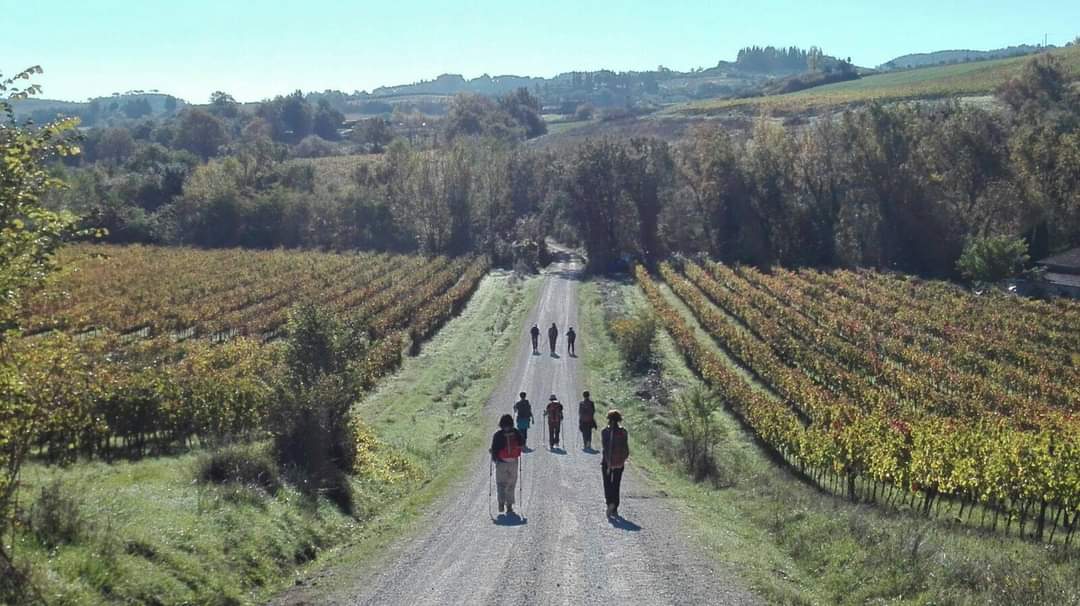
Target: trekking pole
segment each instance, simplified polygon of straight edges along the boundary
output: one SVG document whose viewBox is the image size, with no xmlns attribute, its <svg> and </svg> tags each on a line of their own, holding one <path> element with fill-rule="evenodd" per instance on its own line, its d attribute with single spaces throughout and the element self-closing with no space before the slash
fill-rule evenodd
<svg viewBox="0 0 1080 606">
<path fill-rule="evenodd" d="M 523 495 L 524 482 L 523 479 L 523 456 L 518 456 L 518 469 L 519 509 L 520 515 L 524 520 Z"/>
<path fill-rule="evenodd" d="M 494 472 L 494 461 L 489 460 L 489 489 L 487 503 L 487 507 L 490 519 L 494 520 L 491 505 L 492 488 Z"/>
</svg>

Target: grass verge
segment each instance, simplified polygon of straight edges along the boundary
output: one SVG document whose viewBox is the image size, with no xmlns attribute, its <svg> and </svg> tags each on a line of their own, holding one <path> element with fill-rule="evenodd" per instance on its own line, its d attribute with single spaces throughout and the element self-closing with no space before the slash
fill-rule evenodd
<svg viewBox="0 0 1080 606">
<path fill-rule="evenodd" d="M 50 604 L 260 604 L 286 587 L 299 584 L 300 594 L 322 604 L 322 579 L 356 567 L 407 530 L 418 513 L 449 486 L 482 443 L 477 415 L 508 362 L 521 320 L 534 299 L 538 280 L 519 281 L 501 273 L 486 277 L 463 313 L 445 326 L 416 358 L 408 358 L 399 372 L 356 407 L 373 434 L 364 446 L 365 469 L 350 479 L 355 499 L 355 515 L 347 516 L 325 499 L 305 497 L 289 483 L 263 472 L 264 444 L 248 445 L 240 452 L 213 455 L 197 453 L 110 464 L 93 461 L 63 468 L 32 465 L 25 469 L 20 500 L 25 522 L 15 537 L 4 537 L 22 563 L 27 564 L 42 598 Z M 222 483 L 200 482 L 199 476 L 212 477 Z"/>
<path fill-rule="evenodd" d="M 680 440 L 671 429 L 671 412 L 664 401 L 646 402 L 636 395 L 641 380 L 626 376 L 618 352 L 604 331 L 604 308 L 623 314 L 646 304 L 634 285 L 599 281 L 581 289 L 582 328 L 597 336 L 587 362 L 590 384 L 604 403 L 612 402 L 626 412 L 634 438 L 648 448 L 635 450 L 634 465 L 644 471 L 653 484 L 679 501 L 704 549 L 772 604 L 1080 604 L 1080 557 L 1058 547 L 1028 542 L 900 512 L 845 502 L 806 485 L 775 463 L 731 414 L 723 409 L 715 415 L 719 435 L 713 448 L 719 474 L 703 483 L 691 483 L 677 454 Z M 661 332 L 657 338 L 654 356 L 665 390 L 676 394 L 701 383 L 686 367 L 669 337 Z"/>
</svg>

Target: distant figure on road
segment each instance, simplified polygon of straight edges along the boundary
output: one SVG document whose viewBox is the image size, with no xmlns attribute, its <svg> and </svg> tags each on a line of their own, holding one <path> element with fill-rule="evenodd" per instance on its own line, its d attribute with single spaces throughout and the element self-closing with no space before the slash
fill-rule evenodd
<svg viewBox="0 0 1080 606">
<path fill-rule="evenodd" d="M 530 330 L 533 353 L 538 353 L 538 339 L 540 334 L 540 330 L 535 323 Z"/>
<path fill-rule="evenodd" d="M 495 473 L 498 501 L 498 509 L 500 513 L 505 510 L 508 515 L 513 515 L 514 495 L 519 473 L 519 461 L 524 444 L 524 438 L 514 427 L 513 418 L 508 414 L 504 414 L 499 420 L 499 429 L 493 435 L 490 451 L 495 468 Z"/>
<path fill-rule="evenodd" d="M 621 414 L 618 410 L 612 409 L 607 413 L 608 425 L 602 432 L 602 470 L 608 518 L 618 517 L 619 497 L 622 477 L 625 463 L 630 454 L 628 443 L 628 434 L 625 428 L 619 427 L 622 420 Z"/>
<path fill-rule="evenodd" d="M 583 400 L 578 404 L 579 422 L 579 429 L 582 435 L 583 447 L 586 451 L 592 449 L 591 443 L 593 430 L 597 428 L 597 424 L 595 420 L 595 404 L 591 401 L 589 391 L 583 392 Z"/>
<path fill-rule="evenodd" d="M 576 339 L 576 333 L 571 326 L 566 333 L 567 340 L 568 354 L 573 357 L 576 357 L 575 345 Z"/>
<path fill-rule="evenodd" d="M 551 326 L 548 330 L 548 334 L 549 344 L 551 355 L 555 356 L 556 350 L 556 346 L 557 340 L 559 333 L 558 329 L 554 321 Z"/>
<path fill-rule="evenodd" d="M 519 401 L 514 404 L 513 410 L 516 415 L 516 422 L 517 430 L 521 433 L 523 440 L 523 446 L 527 445 L 527 438 L 528 430 L 534 418 L 531 408 L 531 404 L 526 397 L 526 392 L 519 393 Z"/>
<path fill-rule="evenodd" d="M 549 445 L 553 448 L 558 447 L 560 440 L 561 426 L 564 414 L 564 408 L 556 396 L 552 394 L 543 415 L 547 418 L 549 433 Z"/>
</svg>

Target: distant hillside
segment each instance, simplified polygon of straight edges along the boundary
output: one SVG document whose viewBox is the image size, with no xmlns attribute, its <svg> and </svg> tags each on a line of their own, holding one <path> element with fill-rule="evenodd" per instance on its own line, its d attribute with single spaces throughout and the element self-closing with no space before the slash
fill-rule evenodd
<svg viewBox="0 0 1080 606">
<path fill-rule="evenodd" d="M 669 108 L 665 113 L 688 115 L 718 115 L 732 112 L 753 113 L 767 112 L 792 113 L 830 109 L 876 101 L 898 101 L 918 99 L 931 99 L 990 94 L 1003 83 L 1019 74 L 1029 57 L 1010 58 L 887 72 L 865 76 L 857 80 L 827 85 L 793 93 L 762 97 L 714 100 L 690 103 Z M 1061 61 L 1069 79 L 1080 80 L 1080 45 L 1048 51 Z"/>
<path fill-rule="evenodd" d="M 54 120 L 57 116 L 76 117 L 80 118 L 82 126 L 101 126 L 135 120 L 173 115 L 188 104 L 185 101 L 167 94 L 155 92 L 132 91 L 127 93 L 95 98 L 85 102 L 76 102 L 35 98 L 13 101 L 13 106 L 17 119 L 22 120 L 30 119 L 39 124 Z"/>
<path fill-rule="evenodd" d="M 898 57 L 879 66 L 883 70 L 905 69 L 929 66 L 988 60 L 1028 55 L 1049 49 L 1056 48 L 1052 45 L 1047 47 L 1028 45 L 1019 45 L 1005 48 L 984 51 L 978 50 L 946 50 L 927 53 L 921 53 L 909 54 Z"/>
</svg>

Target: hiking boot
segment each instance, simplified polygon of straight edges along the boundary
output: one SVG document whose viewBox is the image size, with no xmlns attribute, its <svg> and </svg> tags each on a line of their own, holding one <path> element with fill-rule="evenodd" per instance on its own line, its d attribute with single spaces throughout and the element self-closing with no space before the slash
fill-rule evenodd
<svg viewBox="0 0 1080 606">
<path fill-rule="evenodd" d="M 511 505 L 507 505 L 506 508 L 506 514 L 509 515 L 515 515 L 515 513 L 513 510 Z"/>
</svg>

